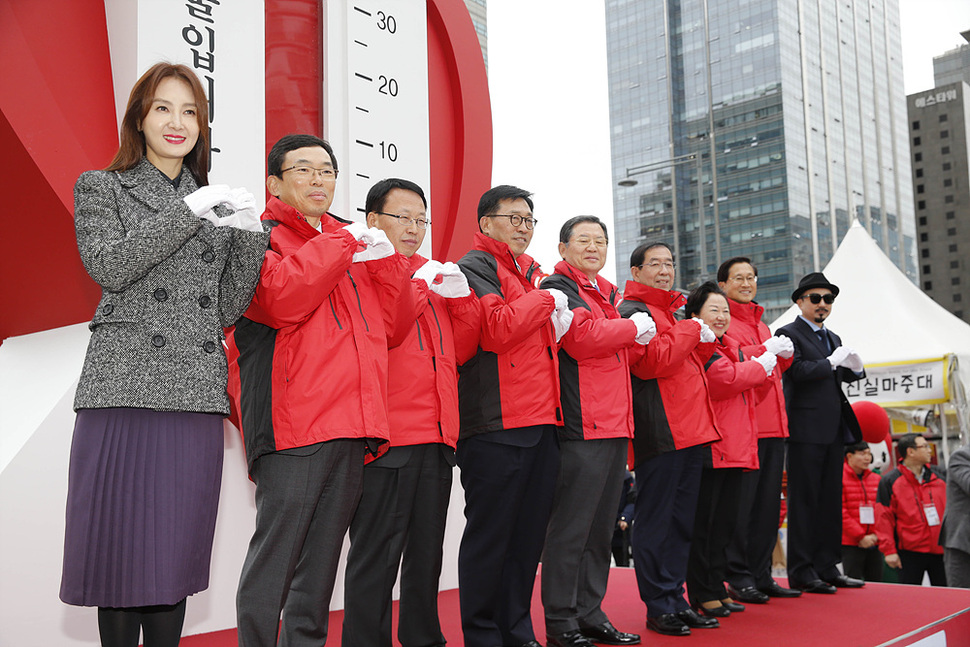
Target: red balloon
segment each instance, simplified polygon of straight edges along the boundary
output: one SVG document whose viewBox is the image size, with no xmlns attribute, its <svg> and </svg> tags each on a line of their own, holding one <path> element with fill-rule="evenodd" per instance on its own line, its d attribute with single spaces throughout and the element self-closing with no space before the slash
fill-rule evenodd
<svg viewBox="0 0 970 647">
<path fill-rule="evenodd" d="M 883 408 L 874 402 L 866 401 L 856 401 L 852 406 L 861 428 L 864 441 L 871 443 L 878 443 L 886 439 L 890 426 L 890 418 Z"/>
</svg>

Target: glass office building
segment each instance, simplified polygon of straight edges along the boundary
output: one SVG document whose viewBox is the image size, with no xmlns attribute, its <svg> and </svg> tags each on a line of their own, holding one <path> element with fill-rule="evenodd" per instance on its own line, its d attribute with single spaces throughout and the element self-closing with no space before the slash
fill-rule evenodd
<svg viewBox="0 0 970 647">
<path fill-rule="evenodd" d="M 749 256 L 759 268 L 759 302 L 766 307 L 769 320 L 791 304 L 790 295 L 801 275 L 824 268 L 854 218 L 858 218 L 897 265 L 917 282 L 915 231 L 897 0 L 825 3 L 798 0 L 606 0 L 617 279 L 629 278 L 629 255 L 640 242 L 660 240 L 674 248 L 680 288 L 689 289 L 707 278 L 714 279 L 720 262 L 734 256 Z"/>
</svg>

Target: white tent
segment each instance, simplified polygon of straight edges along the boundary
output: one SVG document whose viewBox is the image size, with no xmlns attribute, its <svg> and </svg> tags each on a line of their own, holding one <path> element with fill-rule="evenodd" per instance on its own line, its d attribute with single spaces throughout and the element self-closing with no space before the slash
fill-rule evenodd
<svg viewBox="0 0 970 647">
<path fill-rule="evenodd" d="M 840 288 L 840 293 L 826 324 L 841 337 L 843 344 L 854 348 L 863 359 L 870 379 L 853 387 L 856 391 L 847 393 L 851 399 L 870 399 L 888 407 L 930 405 L 948 402 L 955 407 L 962 434 L 970 433 L 966 396 L 962 385 L 970 383 L 970 325 L 951 314 L 925 294 L 904 275 L 881 250 L 861 224 L 855 221 L 823 272 L 828 280 Z M 795 304 L 771 324 L 772 331 L 794 320 L 799 313 Z"/>
</svg>

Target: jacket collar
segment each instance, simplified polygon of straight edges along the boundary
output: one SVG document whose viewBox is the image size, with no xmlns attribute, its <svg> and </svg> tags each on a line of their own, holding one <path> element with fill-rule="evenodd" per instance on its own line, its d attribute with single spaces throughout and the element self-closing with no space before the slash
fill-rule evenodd
<svg viewBox="0 0 970 647">
<path fill-rule="evenodd" d="M 428 259 L 415 252 L 411 257 L 407 259 L 409 264 L 409 271 L 413 276 L 413 273 L 419 269 L 428 262 Z"/>
<path fill-rule="evenodd" d="M 531 275 L 538 267 L 533 258 L 524 253 L 517 257 L 514 257 L 509 247 L 506 243 L 493 239 L 480 232 L 475 232 L 473 248 L 490 253 L 495 258 L 499 264 L 505 266 L 508 270 L 521 277 L 523 281 L 531 284 Z"/>
<path fill-rule="evenodd" d="M 683 294 L 676 290 L 663 290 L 644 285 L 638 282 L 632 280 L 628 280 L 624 289 L 624 298 L 638 300 L 648 305 L 652 305 L 666 310 L 671 313 L 675 312 L 686 303 L 686 298 Z"/>
<path fill-rule="evenodd" d="M 289 204 L 283 202 L 272 195 L 267 202 L 266 207 L 262 216 L 261 220 L 273 220 L 285 226 L 299 234 L 305 239 L 309 239 L 321 232 L 309 224 L 303 214 Z M 322 233 L 329 233 L 344 227 L 351 222 L 328 213 L 321 218 L 320 222 Z"/>
<path fill-rule="evenodd" d="M 617 288 L 601 275 L 597 274 L 595 286 L 588 276 L 564 260 L 558 263 L 555 267 L 554 272 L 565 276 L 571 279 L 579 286 L 597 295 L 611 304 L 615 304 Z"/>
<path fill-rule="evenodd" d="M 116 172 L 120 182 L 135 198 L 156 210 L 162 210 L 167 204 L 171 203 L 173 197 L 182 198 L 197 190 L 198 186 L 194 178 L 186 165 L 182 167 L 180 183 L 177 191 L 169 180 L 165 177 L 162 172 L 144 157 L 138 163 L 133 168 Z"/>
<path fill-rule="evenodd" d="M 744 304 L 728 299 L 730 312 L 733 319 L 738 319 L 747 323 L 757 324 L 761 321 L 764 310 L 765 309 L 754 301 Z"/>
</svg>

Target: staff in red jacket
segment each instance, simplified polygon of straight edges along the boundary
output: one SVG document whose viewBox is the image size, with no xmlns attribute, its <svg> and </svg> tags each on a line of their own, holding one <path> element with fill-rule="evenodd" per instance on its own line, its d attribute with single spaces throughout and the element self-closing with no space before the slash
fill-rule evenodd
<svg viewBox="0 0 970 647">
<path fill-rule="evenodd" d="M 683 598 L 685 577 L 705 447 L 720 438 L 704 374 L 704 362 L 713 355 L 715 336 L 704 322 L 692 319 L 677 321 L 673 315 L 685 302 L 685 297 L 674 289 L 675 266 L 671 250 L 664 242 L 639 245 L 630 256 L 633 281 L 627 281 L 623 300 L 617 310 L 626 318 L 637 312 L 649 313 L 658 331 L 641 357 L 631 363 L 635 435 L 633 440 L 638 497 L 635 507 L 632 546 L 639 593 L 647 608 L 647 627 L 653 631 L 669 635 L 689 635 L 691 628 L 718 627 L 717 619 L 700 617 Z"/>
<path fill-rule="evenodd" d="M 880 550 L 885 556 L 886 565 L 899 570 L 899 582 L 905 584 L 921 584 L 924 574 L 928 574 L 932 586 L 947 586 L 943 559 L 943 547 L 939 545 L 939 537 L 946 504 L 946 487 L 944 479 L 929 466 L 932 457 L 930 445 L 920 434 L 911 433 L 901 436 L 897 442 L 900 464 L 881 478 L 877 495 L 877 532 Z"/>
<path fill-rule="evenodd" d="M 506 184 L 491 189 L 481 197 L 478 208 L 480 232 L 475 235 L 474 246 L 458 263 L 480 301 L 482 317 L 480 345 L 475 356 L 459 369 L 460 432 L 456 453 L 465 499 L 466 522 L 458 558 L 459 591 L 464 644 L 469 647 L 493 647 L 497 645 L 533 645 L 535 638 L 530 613 L 532 592 L 559 468 L 559 453 L 556 429 L 563 419 L 559 403 L 558 340 L 573 320 L 564 293 L 536 288 L 531 281 L 539 266 L 525 253 L 536 225 L 530 193 Z"/>
<path fill-rule="evenodd" d="M 873 458 L 868 443 L 861 441 L 845 447 L 845 463 L 843 467 L 842 508 L 842 564 L 844 573 L 849 577 L 878 582 L 882 580 L 882 568 L 883 558 L 878 549 L 878 540 L 875 523 L 876 500 L 880 477 L 869 469 Z"/>
<path fill-rule="evenodd" d="M 338 173 L 331 145 L 312 135 L 288 135 L 274 144 L 268 159 L 270 199 L 262 218 L 273 229 L 253 303 L 236 326 L 242 427 L 250 475 L 256 486 L 256 526 L 243 567 L 237 595 L 238 636 L 242 647 L 276 645 L 278 631 L 284 644 L 326 643 L 328 611 L 343 539 L 360 496 L 366 446 L 388 440 L 387 402 L 387 344 L 412 325 L 408 260 L 396 253 L 384 233 L 328 214 Z"/>
<path fill-rule="evenodd" d="M 768 351 L 776 353 L 777 367 L 758 390 L 755 404 L 759 470 L 742 473 L 739 497 L 739 515 L 735 531 L 727 550 L 728 566 L 727 579 L 730 596 L 740 602 L 760 604 L 767 603 L 770 597 L 799 597 L 802 591 L 780 586 L 771 576 L 772 554 L 778 539 L 782 480 L 785 464 L 785 439 L 788 435 L 788 421 L 782 384 L 782 375 L 791 364 L 794 346 L 788 337 L 773 337 L 768 327 L 762 320 L 764 308 L 755 302 L 758 284 L 758 270 L 748 257 L 733 257 L 720 265 L 717 276 L 719 286 L 726 294 L 731 312 L 731 322 L 728 336 L 737 341 L 742 352 L 750 358 Z"/>
<path fill-rule="evenodd" d="M 620 645 L 640 643 L 640 635 L 617 631 L 600 606 L 607 587 L 616 504 L 622 488 L 629 440 L 633 437 L 632 400 L 627 349 L 636 344 L 648 344 L 656 328 L 648 313 L 636 313 L 629 319 L 621 318 L 615 307 L 618 289 L 598 273 L 606 263 L 608 240 L 606 226 L 595 216 L 577 216 L 566 221 L 560 231 L 559 253 L 564 260 L 556 265 L 555 273 L 541 283 L 543 288 L 556 288 L 565 294 L 575 317 L 569 331 L 563 336 L 559 353 L 560 397 L 565 419 L 560 434 L 560 469 L 552 513 L 547 531 L 542 573 L 542 598 L 545 614 L 547 644 L 552 647 L 592 647 L 592 641 Z"/>
<path fill-rule="evenodd" d="M 350 526 L 350 545 L 345 582 L 345 609 L 342 639 L 343 647 L 392 647 L 392 590 L 400 566 L 401 573 L 399 638 L 402 645 L 443 644 L 437 601 L 447 511 L 451 493 L 455 443 L 458 437 L 457 365 L 469 360 L 478 350 L 480 307 L 458 266 L 427 259 L 417 253 L 428 229 L 427 202 L 422 188 L 407 180 L 392 178 L 379 181 L 370 190 L 366 198 L 367 225 L 383 230 L 397 251 L 409 259 L 413 282 L 416 318 L 402 344 L 388 351 L 388 415 L 390 426 L 390 449 L 365 466 L 362 497 Z"/>
<path fill-rule="evenodd" d="M 707 382 L 722 438 L 710 446 L 710 451 L 705 454 L 687 572 L 688 594 L 699 614 L 720 618 L 744 610 L 744 606 L 731 601 L 724 584 L 727 567 L 726 551 L 738 517 L 742 472 L 758 469 L 757 442 L 754 401 L 756 387 L 764 383 L 774 368 L 776 361 L 774 353 L 766 352 L 752 359 L 744 355 L 736 341 L 725 334 L 731 324 L 730 309 L 725 294 L 712 282 L 706 282 L 690 293 L 685 308 L 685 316 L 700 318 L 718 338 L 715 353 L 705 364 Z"/>
</svg>

